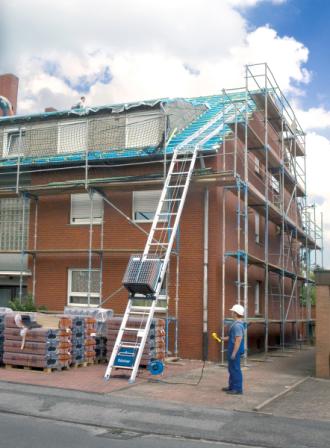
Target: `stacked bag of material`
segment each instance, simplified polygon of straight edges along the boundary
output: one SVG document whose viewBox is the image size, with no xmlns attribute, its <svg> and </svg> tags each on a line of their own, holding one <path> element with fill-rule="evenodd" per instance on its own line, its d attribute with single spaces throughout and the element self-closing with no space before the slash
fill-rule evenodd
<svg viewBox="0 0 330 448">
<path fill-rule="evenodd" d="M 95 339 L 96 333 L 96 320 L 94 317 L 86 315 L 85 316 L 73 315 L 66 315 L 62 317 L 71 321 L 72 340 L 71 363 L 73 365 L 81 365 L 85 363 L 94 363 L 96 354 L 95 351 L 96 343 Z"/>
<path fill-rule="evenodd" d="M 97 308 L 69 307 L 65 307 L 64 314 L 70 316 L 73 320 L 79 318 L 83 320 L 84 324 L 84 361 L 89 363 L 96 361 L 102 361 L 106 360 L 106 321 L 113 316 L 113 310 L 109 309 Z M 73 341 L 73 346 L 75 346 L 75 342 L 78 342 L 81 349 L 83 343 L 75 338 Z"/>
<path fill-rule="evenodd" d="M 71 321 L 72 340 L 71 363 L 74 365 L 79 365 L 85 362 L 85 323 L 83 318 L 79 316 L 67 316 Z"/>
<path fill-rule="evenodd" d="M 64 310 L 65 315 L 82 317 L 87 316 L 96 318 L 96 335 L 106 337 L 106 321 L 112 317 L 113 317 L 113 309 L 95 308 L 88 308 L 67 306 Z"/>
<path fill-rule="evenodd" d="M 158 318 L 154 318 L 152 321 L 149 333 L 146 342 L 140 365 L 147 366 L 151 361 L 156 360 L 165 361 L 166 350 L 165 333 L 165 320 Z M 118 317 L 112 317 L 107 322 L 107 357 L 109 360 L 111 355 L 122 320 L 122 316 Z M 141 338 L 137 337 L 138 332 L 125 331 L 123 336 L 122 341 L 126 343 L 131 343 L 134 345 L 140 342 Z M 129 318 L 127 325 L 127 327 L 144 329 L 146 319 L 136 318 Z M 132 348 L 127 348 L 127 354 L 129 357 L 132 353 Z M 121 353 L 125 354 L 125 349 L 121 349 Z"/>
<path fill-rule="evenodd" d="M 5 317 L 5 313 L 0 313 L 0 365 L 2 364 L 3 356 L 4 336 L 4 327 Z"/>
<path fill-rule="evenodd" d="M 96 358 L 96 350 L 95 352 L 96 344 L 96 325 L 97 323 L 95 318 L 91 316 L 86 316 L 82 319 L 84 319 L 84 330 L 85 328 L 84 337 L 84 343 L 85 349 L 84 354 L 85 358 L 85 362 L 90 363 L 94 363 L 94 362 Z"/>
<path fill-rule="evenodd" d="M 107 359 L 107 338 L 102 336 L 96 336 L 96 348 L 95 346 L 96 361 L 102 363 L 100 362 L 105 362 Z"/>
<path fill-rule="evenodd" d="M 34 313 L 29 314 L 25 313 L 14 313 L 5 315 L 4 348 L 3 362 L 7 365 L 49 369 L 61 369 L 70 365 L 71 361 L 71 338 L 70 319 L 45 316 Z"/>
</svg>

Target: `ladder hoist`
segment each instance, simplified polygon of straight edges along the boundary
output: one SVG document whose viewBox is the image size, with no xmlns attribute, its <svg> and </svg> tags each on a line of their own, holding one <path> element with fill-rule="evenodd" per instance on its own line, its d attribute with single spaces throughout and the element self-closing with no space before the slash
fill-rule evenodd
<svg viewBox="0 0 330 448">
<path fill-rule="evenodd" d="M 179 145 L 175 148 L 156 211 L 144 250 L 143 254 L 131 255 L 123 280 L 123 284 L 129 292 L 128 302 L 104 377 L 109 381 L 113 368 L 127 369 L 132 371 L 129 382 L 133 383 L 136 377 L 150 329 L 152 325 L 157 301 L 161 291 L 185 201 L 193 172 L 198 152 L 198 146 Z M 134 301 L 136 294 L 146 302 L 148 306 L 135 306 Z"/>
</svg>

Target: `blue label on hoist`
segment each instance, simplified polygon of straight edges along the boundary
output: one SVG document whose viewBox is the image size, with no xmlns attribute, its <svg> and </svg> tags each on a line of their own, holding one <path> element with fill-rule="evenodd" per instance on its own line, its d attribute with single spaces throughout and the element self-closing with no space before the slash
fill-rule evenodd
<svg viewBox="0 0 330 448">
<path fill-rule="evenodd" d="M 138 350 L 134 348 L 121 348 L 115 359 L 114 366 L 115 367 L 133 367 L 137 353 Z"/>
</svg>

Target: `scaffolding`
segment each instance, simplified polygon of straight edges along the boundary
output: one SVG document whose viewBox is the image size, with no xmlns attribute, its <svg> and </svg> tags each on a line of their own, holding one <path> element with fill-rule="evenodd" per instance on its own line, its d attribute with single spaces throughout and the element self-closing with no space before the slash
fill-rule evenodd
<svg viewBox="0 0 330 448">
<path fill-rule="evenodd" d="M 241 90 L 245 95 L 246 112 L 244 122 L 236 120 L 240 112 L 236 108 L 235 122 L 229 124 L 232 130 L 231 135 L 223 138 L 232 141 L 231 152 L 224 151 L 223 157 L 228 160 L 233 157 L 232 182 L 228 181 L 223 193 L 222 266 L 222 321 L 223 335 L 228 316 L 226 316 L 226 304 L 227 264 L 232 257 L 237 260 L 236 274 L 237 302 L 243 304 L 245 309 L 245 363 L 248 355 L 248 326 L 259 324 L 264 325 L 264 351 L 266 355 L 271 348 L 279 347 L 283 350 L 293 343 L 286 340 L 289 325 L 294 327 L 294 344 L 302 340 L 304 335 L 310 338 L 313 320 L 311 310 L 311 289 L 313 285 L 312 271 L 318 264 L 318 252 L 321 252 L 321 266 L 323 266 L 323 224 L 321 216 L 321 225 L 317 224 L 315 206 L 307 204 L 306 187 L 306 170 L 305 135 L 292 109 L 267 64 L 255 64 L 246 67 L 245 86 Z M 256 317 L 249 300 L 249 290 L 253 286 L 249 280 L 249 271 L 252 266 L 260 268 L 263 272 L 264 284 L 263 316 Z M 232 192 L 236 197 L 237 208 L 236 213 L 237 242 L 235 250 L 228 250 L 226 246 L 226 196 Z M 260 216 L 264 216 L 263 242 L 263 256 L 254 256 L 249 247 L 249 215 L 256 214 L 259 224 Z M 280 325 L 280 342 L 271 346 L 269 342 L 271 325 Z M 306 290 L 306 304 L 302 305 L 300 296 L 303 285 Z M 248 104 L 252 98 L 256 106 L 252 118 Z M 277 251 L 271 241 L 270 235 L 277 240 Z M 231 100 L 231 91 L 226 90 L 223 94 Z M 270 227 L 276 225 L 275 235 L 270 233 Z M 224 362 L 224 348 L 222 348 L 221 362 Z M 243 143 L 239 152 L 239 142 Z M 260 244 L 259 229 L 257 237 Z"/>
<path fill-rule="evenodd" d="M 266 354 L 274 346 L 270 344 L 271 326 L 280 326 L 280 342 L 275 345 L 284 349 L 288 346 L 287 333 L 289 326 L 294 327 L 295 343 L 311 336 L 312 315 L 311 296 L 313 285 L 312 271 L 317 266 L 323 266 L 323 223 L 317 224 L 315 205 L 307 203 L 306 182 L 305 136 L 292 109 L 266 63 L 246 66 L 245 86 L 239 89 L 223 90 L 221 95 L 200 99 L 170 101 L 165 108 L 162 101 L 138 104 L 139 112 L 131 114 L 125 105 L 109 108 L 110 116 L 86 115 L 74 111 L 64 114 L 67 126 L 49 116 L 44 123 L 22 121 L 2 136 L 7 148 L 0 161 L 2 180 L 0 187 L 0 198 L 19 197 L 24 203 L 21 220 L 23 228 L 27 220 L 27 207 L 30 202 L 30 243 L 22 236 L 19 247 L 1 247 L 1 253 L 21 255 L 20 294 L 22 300 L 25 256 L 31 257 L 32 294 L 35 298 L 37 258 L 43 254 L 78 254 L 86 256 L 86 270 L 87 306 L 91 305 L 92 296 L 98 291 L 101 307 L 121 291 L 122 287 L 104 297 L 103 278 L 104 254 L 129 254 L 141 252 L 142 248 L 110 248 L 104 246 L 104 215 L 101 220 L 99 242 L 97 247 L 94 240 L 94 199 L 101 196 L 104 206 L 112 208 L 133 226 L 148 236 L 146 229 L 120 209 L 109 197 L 108 191 L 131 191 L 137 188 L 150 189 L 162 189 L 173 150 L 177 144 L 200 144 L 200 165 L 195 168 L 192 182 L 207 194 L 210 187 L 219 188 L 222 194 L 221 221 L 220 303 L 222 336 L 229 319 L 226 311 L 230 295 L 227 290 L 233 274 L 233 260 L 235 264 L 236 301 L 245 307 L 245 363 L 249 352 L 249 325 L 262 325 L 264 330 L 264 350 Z M 84 249 L 55 248 L 41 249 L 38 245 L 38 214 L 40 198 L 50 195 L 80 193 L 87 192 L 90 198 L 88 247 Z M 170 285 L 174 286 L 174 315 L 166 314 L 167 326 L 174 321 L 175 327 L 174 355 L 178 356 L 178 337 L 180 266 L 180 238 L 178 237 L 172 254 L 175 259 L 166 276 L 166 296 Z M 251 310 L 251 267 L 258 268 L 263 274 L 263 289 L 262 312 L 257 316 Z M 260 231 L 256 237 L 261 249 L 256 254 L 251 248 L 251 221 L 258 220 Z M 235 241 L 229 241 L 229 229 L 232 225 L 228 215 L 232 203 L 231 197 L 235 198 Z M 205 120 L 198 131 L 190 131 L 201 116 Z M 133 169 L 147 167 L 152 169 L 138 176 Z M 300 303 L 302 286 L 306 294 L 306 304 Z M 56 183 L 47 181 L 55 172 L 59 179 Z M 44 181 L 37 184 L 29 180 L 36 176 Z M 206 105 L 214 101 L 216 113 Z M 221 363 L 225 358 L 225 349 L 221 349 Z M 98 280 L 93 274 L 96 268 L 100 271 Z M 277 245 L 271 240 L 276 232 Z M 110 170 L 110 175 L 104 177 L 104 170 Z"/>
</svg>

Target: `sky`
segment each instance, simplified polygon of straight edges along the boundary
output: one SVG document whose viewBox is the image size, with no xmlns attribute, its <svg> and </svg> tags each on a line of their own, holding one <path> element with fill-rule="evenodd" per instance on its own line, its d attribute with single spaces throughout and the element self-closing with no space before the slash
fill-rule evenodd
<svg viewBox="0 0 330 448">
<path fill-rule="evenodd" d="M 281 87 L 294 107 L 299 120 L 307 134 L 307 187 L 311 203 L 317 202 L 317 213 L 324 212 L 325 267 L 330 268 L 330 185 L 328 181 L 330 161 L 330 89 L 329 76 L 330 60 L 328 56 L 330 9 L 330 3 L 322 0 L 92 0 L 0 0 L 0 73 L 14 72 L 20 79 L 18 113 L 42 112 L 45 107 L 52 106 L 58 109 L 68 109 L 84 94 L 89 106 L 109 104 L 164 97 L 178 97 L 215 94 L 226 88 L 244 86 L 244 68 L 246 64 L 267 62 Z"/>
</svg>

